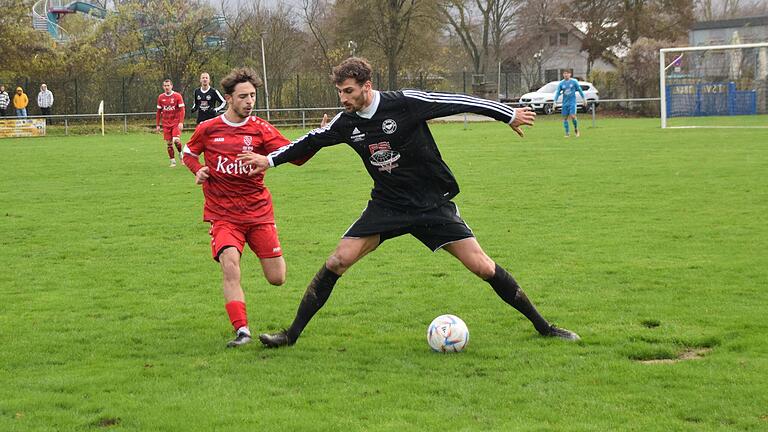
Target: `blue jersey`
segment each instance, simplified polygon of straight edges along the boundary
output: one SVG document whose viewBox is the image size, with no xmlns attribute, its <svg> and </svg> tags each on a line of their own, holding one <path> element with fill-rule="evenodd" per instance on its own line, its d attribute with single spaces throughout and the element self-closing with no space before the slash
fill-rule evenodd
<svg viewBox="0 0 768 432">
<path fill-rule="evenodd" d="M 587 100 L 586 99 L 583 92 L 577 80 L 572 78 L 567 80 L 563 80 L 559 83 L 556 91 L 554 96 L 554 100 L 556 103 L 561 92 L 563 96 L 562 102 L 563 106 L 571 105 L 574 106 L 576 105 L 576 91 L 580 94 L 583 100 Z"/>
</svg>

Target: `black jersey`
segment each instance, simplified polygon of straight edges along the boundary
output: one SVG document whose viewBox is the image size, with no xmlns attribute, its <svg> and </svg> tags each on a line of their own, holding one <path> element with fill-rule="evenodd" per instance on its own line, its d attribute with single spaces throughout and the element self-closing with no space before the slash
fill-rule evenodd
<svg viewBox="0 0 768 432">
<path fill-rule="evenodd" d="M 310 155 L 324 147 L 344 142 L 357 152 L 374 182 L 370 198 L 385 205 L 407 211 L 422 211 L 435 208 L 448 201 L 459 193 L 459 187 L 450 169 L 444 162 L 428 127 L 427 120 L 462 113 L 477 113 L 508 123 L 514 120 L 514 109 L 497 102 L 460 94 L 424 92 L 415 90 L 403 90 L 394 92 L 378 92 L 369 108 L 376 109 L 368 119 L 357 113 L 340 112 L 325 127 L 316 129 L 268 156 L 271 164 L 275 166 Z"/>
<path fill-rule="evenodd" d="M 197 123 L 213 118 L 219 115 L 225 106 L 225 101 L 219 91 L 212 87 L 209 87 L 207 91 L 203 91 L 202 88 L 197 88 L 194 93 L 194 100 L 192 110 L 192 112 L 198 111 L 197 119 Z"/>
</svg>

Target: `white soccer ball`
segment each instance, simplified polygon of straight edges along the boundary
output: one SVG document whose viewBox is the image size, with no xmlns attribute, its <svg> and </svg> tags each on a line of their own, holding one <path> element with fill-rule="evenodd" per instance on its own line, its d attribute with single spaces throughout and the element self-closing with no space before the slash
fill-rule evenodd
<svg viewBox="0 0 768 432">
<path fill-rule="evenodd" d="M 465 348 L 469 341 L 469 331 L 464 321 L 455 315 L 446 314 L 437 317 L 432 321 L 427 330 L 427 340 L 429 345 L 434 351 L 441 352 L 460 352 Z"/>
</svg>

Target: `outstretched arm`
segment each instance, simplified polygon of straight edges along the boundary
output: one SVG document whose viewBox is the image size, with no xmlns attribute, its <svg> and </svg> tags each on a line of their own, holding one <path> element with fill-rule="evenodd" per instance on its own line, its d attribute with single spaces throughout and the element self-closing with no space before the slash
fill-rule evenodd
<svg viewBox="0 0 768 432">
<path fill-rule="evenodd" d="M 496 120 L 511 124 L 515 116 L 515 109 L 501 103 L 468 95 L 454 93 L 426 92 L 415 90 L 403 90 L 402 93 L 406 100 L 409 108 L 410 114 L 420 120 L 428 120 L 463 113 L 474 113 L 490 117 Z"/>
</svg>

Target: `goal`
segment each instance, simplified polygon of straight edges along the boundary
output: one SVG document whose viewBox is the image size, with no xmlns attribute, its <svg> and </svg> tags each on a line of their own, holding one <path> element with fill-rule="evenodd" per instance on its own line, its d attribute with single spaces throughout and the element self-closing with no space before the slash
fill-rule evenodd
<svg viewBox="0 0 768 432">
<path fill-rule="evenodd" d="M 661 128 L 731 127 L 768 128 L 768 42 L 747 44 L 669 48 L 660 49 L 660 74 Z"/>
</svg>

